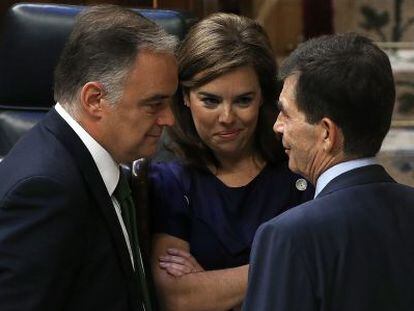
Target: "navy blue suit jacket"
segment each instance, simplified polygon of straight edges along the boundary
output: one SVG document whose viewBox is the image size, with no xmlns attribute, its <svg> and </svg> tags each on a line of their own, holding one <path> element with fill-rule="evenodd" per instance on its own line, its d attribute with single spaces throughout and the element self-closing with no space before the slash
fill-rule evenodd
<svg viewBox="0 0 414 311">
<path fill-rule="evenodd" d="M 132 267 L 123 235 L 112 202 L 97 168 L 90 154 L 80 139 L 61 117 L 52 109 L 45 118 L 17 143 L 0 165 L 0 310 L 50 311 L 65 310 L 101 310 L 116 311 L 137 310 L 138 292 L 134 279 Z"/>
<path fill-rule="evenodd" d="M 263 225 L 259 228 L 254 241 L 251 259 L 248 290 L 243 310 L 311 311 L 315 310 L 332 311 L 381 311 L 414 310 L 414 188 L 395 183 L 380 165 L 371 165 L 350 171 L 339 176 L 330 182 L 317 198 L 290 210 Z"/>
</svg>

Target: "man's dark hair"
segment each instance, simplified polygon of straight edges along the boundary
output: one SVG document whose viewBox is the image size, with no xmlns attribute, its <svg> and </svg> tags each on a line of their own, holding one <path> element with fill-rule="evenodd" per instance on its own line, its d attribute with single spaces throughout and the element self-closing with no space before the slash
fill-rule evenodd
<svg viewBox="0 0 414 311">
<path fill-rule="evenodd" d="M 107 99 L 114 104 L 121 98 L 125 80 L 140 50 L 145 49 L 156 52 L 169 53 L 175 53 L 177 41 L 173 36 L 168 34 L 158 25 L 137 13 L 129 9 L 114 5 L 100 5 L 90 7 L 81 12 L 77 17 L 74 28 L 63 50 L 58 64 L 55 70 L 55 79 L 54 92 L 55 100 L 60 102 L 68 111 L 73 113 L 76 109 L 72 103 L 76 100 L 83 85 L 90 81 L 96 81 L 102 83 Z"/>
<path fill-rule="evenodd" d="M 313 124 L 325 117 L 332 119 L 342 131 L 344 136 L 344 152 L 348 155 L 363 157 L 374 156 L 379 150 L 383 140 L 389 129 L 395 100 L 395 87 L 390 63 L 386 54 L 371 41 L 367 38 L 356 34 L 349 33 L 325 36 L 310 40 L 300 45 L 287 59 L 282 65 L 280 74 L 282 79 L 293 74 L 297 74 L 298 78 L 296 86 L 296 100 L 299 110 L 305 114 L 308 122 Z"/>
</svg>

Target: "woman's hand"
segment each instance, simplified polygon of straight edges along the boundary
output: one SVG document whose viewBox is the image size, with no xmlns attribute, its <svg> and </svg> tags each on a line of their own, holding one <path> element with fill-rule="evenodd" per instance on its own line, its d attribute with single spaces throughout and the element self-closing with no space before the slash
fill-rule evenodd
<svg viewBox="0 0 414 311">
<path fill-rule="evenodd" d="M 169 274 L 175 277 L 180 277 L 187 274 L 192 273 L 200 272 L 205 270 L 201 266 L 196 260 L 189 252 L 175 248 L 167 248 L 167 255 L 159 256 L 159 264 L 160 268 L 166 270 L 168 274 Z"/>
</svg>

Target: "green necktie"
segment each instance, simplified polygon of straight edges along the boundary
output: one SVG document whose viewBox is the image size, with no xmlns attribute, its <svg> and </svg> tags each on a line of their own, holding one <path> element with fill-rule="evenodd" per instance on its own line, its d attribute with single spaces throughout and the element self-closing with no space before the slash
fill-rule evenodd
<svg viewBox="0 0 414 311">
<path fill-rule="evenodd" d="M 135 267 L 135 274 L 137 278 L 138 287 L 141 291 L 145 311 L 151 311 L 152 309 L 143 263 L 142 257 L 139 245 L 136 218 L 136 213 L 135 208 L 127 178 L 120 169 L 120 177 L 116 188 L 114 194 L 121 208 L 122 217 L 128 234 L 133 256 Z"/>
</svg>

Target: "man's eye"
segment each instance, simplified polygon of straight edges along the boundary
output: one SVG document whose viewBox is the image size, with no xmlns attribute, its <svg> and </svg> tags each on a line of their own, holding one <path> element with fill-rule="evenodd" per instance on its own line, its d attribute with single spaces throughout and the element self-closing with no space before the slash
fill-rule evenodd
<svg viewBox="0 0 414 311">
<path fill-rule="evenodd" d="M 150 103 L 147 103 L 149 104 L 145 105 L 147 111 L 151 113 L 154 113 L 158 111 L 163 104 L 162 102 L 154 102 Z"/>
<path fill-rule="evenodd" d="M 281 118 L 285 118 L 286 120 L 287 116 L 283 111 L 280 111 L 279 114 L 280 119 Z"/>
</svg>

